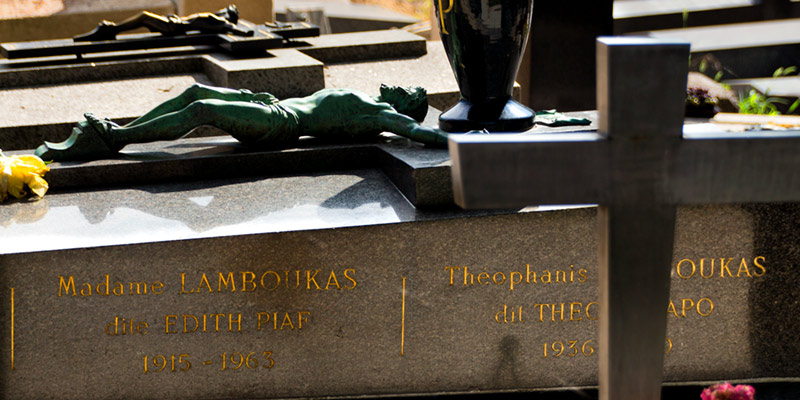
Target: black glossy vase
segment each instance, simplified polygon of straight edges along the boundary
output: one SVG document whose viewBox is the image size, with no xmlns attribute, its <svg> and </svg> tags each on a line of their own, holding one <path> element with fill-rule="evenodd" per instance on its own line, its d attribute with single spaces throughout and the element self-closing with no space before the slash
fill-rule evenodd
<svg viewBox="0 0 800 400">
<path fill-rule="evenodd" d="M 449 132 L 462 132 L 485 129 L 491 132 L 523 131 L 533 127 L 535 113 L 511 98 L 511 94 L 526 43 L 531 23 L 533 0 L 433 0 L 443 44 L 460 89 L 461 99 L 458 104 L 446 111 L 440 116 L 439 125 L 442 130 Z"/>
</svg>

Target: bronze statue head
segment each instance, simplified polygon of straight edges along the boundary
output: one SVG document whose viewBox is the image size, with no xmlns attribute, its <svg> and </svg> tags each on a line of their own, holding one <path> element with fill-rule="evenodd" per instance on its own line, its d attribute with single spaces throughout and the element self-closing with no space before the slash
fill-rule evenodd
<svg viewBox="0 0 800 400">
<path fill-rule="evenodd" d="M 422 122 L 427 114 L 428 110 L 427 91 L 421 87 L 409 87 L 391 86 L 381 83 L 379 100 L 391 104 L 397 112 L 404 114 L 412 118 L 418 122 Z"/>
</svg>

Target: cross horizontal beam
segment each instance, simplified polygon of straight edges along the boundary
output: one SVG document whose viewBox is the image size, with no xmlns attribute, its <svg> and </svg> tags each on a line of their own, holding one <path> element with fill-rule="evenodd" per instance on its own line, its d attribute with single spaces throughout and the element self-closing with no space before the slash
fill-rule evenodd
<svg viewBox="0 0 800 400">
<path fill-rule="evenodd" d="M 611 204 L 613 192 L 608 190 L 613 174 L 627 174 L 635 171 L 625 170 L 629 166 L 610 163 L 615 145 L 625 146 L 626 151 L 645 153 L 646 143 L 622 143 L 607 139 L 595 132 L 576 133 L 475 136 L 471 135 L 451 136 L 450 149 L 453 159 L 454 192 L 457 204 L 467 208 L 512 208 L 530 205 L 561 204 Z M 643 175 L 636 178 L 641 181 L 663 182 L 666 203 L 683 205 L 690 204 L 761 202 L 780 202 L 800 199 L 800 169 L 794 168 L 800 155 L 800 131 L 743 133 L 713 132 L 698 132 L 687 124 L 682 140 L 670 140 L 661 151 L 668 156 L 666 169 L 648 164 L 661 163 L 659 158 L 638 158 L 636 168 Z"/>
</svg>

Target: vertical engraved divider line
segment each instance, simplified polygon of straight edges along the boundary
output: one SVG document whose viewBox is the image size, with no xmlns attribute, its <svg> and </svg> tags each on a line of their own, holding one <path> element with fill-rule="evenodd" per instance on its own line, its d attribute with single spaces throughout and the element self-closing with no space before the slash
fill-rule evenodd
<svg viewBox="0 0 800 400">
<path fill-rule="evenodd" d="M 402 277 L 402 294 L 401 317 L 401 336 L 400 355 L 404 357 L 404 345 L 405 323 L 405 311 L 406 281 L 406 277 Z"/>
<path fill-rule="evenodd" d="M 15 370 L 14 369 L 14 322 L 15 324 L 14 315 L 14 288 L 11 288 L 11 341 L 10 345 L 11 367 L 11 371 Z"/>
</svg>

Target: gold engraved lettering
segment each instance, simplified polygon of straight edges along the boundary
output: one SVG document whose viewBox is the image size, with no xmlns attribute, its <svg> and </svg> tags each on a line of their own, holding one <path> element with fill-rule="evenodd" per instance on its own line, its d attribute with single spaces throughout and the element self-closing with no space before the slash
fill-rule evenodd
<svg viewBox="0 0 800 400">
<path fill-rule="evenodd" d="M 215 328 L 214 332 L 219 332 L 219 318 L 224 316 L 226 315 L 221 313 L 218 313 L 214 314 L 209 314 L 210 317 L 214 317 L 215 319 Z"/>
<path fill-rule="evenodd" d="M 342 290 L 342 288 L 339 284 L 335 274 L 335 271 L 331 270 L 331 272 L 324 290 L 328 290 L 332 283 L 333 281 L 333 285 L 339 290 Z"/>
<path fill-rule="evenodd" d="M 582 309 L 581 311 L 582 303 L 578 302 L 571 302 L 570 305 L 570 311 L 569 320 L 572 321 L 578 321 L 582 320 L 582 315 L 581 317 Z M 578 314 L 579 318 L 574 318 L 575 314 Z"/>
<path fill-rule="evenodd" d="M 714 305 L 712 300 L 708 298 L 701 298 L 697 303 L 696 307 L 697 309 L 698 314 L 704 317 L 708 316 L 712 313 L 714 309 Z M 706 303 L 708 303 L 707 310 L 705 313 L 701 311 L 701 306 L 705 300 Z"/>
<path fill-rule="evenodd" d="M 93 288 L 91 283 L 87 282 L 79 284 L 81 288 L 77 290 L 74 276 L 70 275 L 69 277 L 59 276 L 58 297 L 65 296 L 79 296 L 88 297 L 94 294 L 101 296 L 121 296 L 126 294 L 125 285 L 122 281 L 111 282 L 110 275 L 106 274 L 103 279 Z M 149 292 L 156 295 L 163 294 L 164 282 L 156 281 L 151 284 L 143 281 L 129 281 L 127 295 L 147 295 L 149 285 Z"/>
<path fill-rule="evenodd" d="M 748 268 L 746 260 L 742 257 L 740 264 L 739 269 L 736 276 L 740 277 L 742 274 L 743 269 L 747 277 L 752 277 L 752 276 Z"/>
<path fill-rule="evenodd" d="M 209 293 L 212 293 L 213 291 L 205 273 L 201 273 L 201 280 L 199 286 L 198 284 L 197 292 L 199 293 L 204 283 Z"/>
<path fill-rule="evenodd" d="M 256 330 L 260 331 L 264 330 L 264 325 L 269 326 L 268 322 L 272 321 L 272 325 L 273 331 L 284 330 L 302 330 L 304 325 L 309 323 L 310 311 L 304 310 L 292 312 L 271 312 L 260 312 L 256 313 Z M 279 319 L 281 320 L 280 327 L 278 323 Z M 282 317 L 278 315 L 282 313 Z M 294 316 L 296 319 L 292 320 Z"/>
<path fill-rule="evenodd" d="M 761 256 L 757 256 L 751 261 L 744 257 L 738 258 L 726 257 L 714 258 L 700 258 L 699 260 L 683 259 L 678 262 L 675 267 L 675 272 L 681 279 L 689 279 L 697 275 L 704 279 L 709 279 L 717 276 L 720 278 L 750 278 L 763 276 L 766 272 L 764 265 L 765 257 Z M 736 268 L 736 264 L 731 265 L 735 259 L 738 260 L 738 268 L 736 274 L 734 274 L 732 268 Z M 717 274 L 717 263 L 719 266 L 719 271 Z M 696 273 L 699 265 L 699 274 Z"/>
<path fill-rule="evenodd" d="M 84 285 L 84 289 L 83 287 L 80 292 L 81 296 L 92 296 L 92 291 L 91 286 L 89 283 L 85 283 Z"/>
<path fill-rule="evenodd" d="M 707 279 L 713 277 L 714 273 L 714 261 L 713 257 L 710 261 L 711 261 L 710 271 L 708 275 L 707 276 L 704 272 L 704 268 L 705 258 L 701 258 L 700 261 L 700 273 L 702 278 Z"/>
<path fill-rule="evenodd" d="M 345 269 L 344 274 L 345 278 L 349 280 L 352 284 L 351 288 L 346 286 L 345 288 L 349 290 L 356 289 L 354 288 L 358 285 L 355 279 L 347 274 L 350 273 L 355 274 L 355 269 Z"/>
<path fill-rule="evenodd" d="M 133 295 L 134 293 L 134 284 L 135 286 L 135 294 L 138 295 L 143 294 L 147 294 L 148 286 L 146 282 L 129 282 L 129 295 Z"/>
<path fill-rule="evenodd" d="M 157 281 L 152 284 L 151 288 L 151 292 L 157 295 L 159 295 L 163 293 L 165 287 L 164 283 L 160 281 Z"/>
<path fill-rule="evenodd" d="M 74 281 L 74 277 L 70 275 L 66 283 L 63 276 L 59 276 L 60 281 L 59 286 L 58 296 L 61 297 L 62 295 L 62 289 L 67 294 L 69 294 L 70 288 L 72 292 L 72 296 L 76 296 L 76 293 Z"/>
<path fill-rule="evenodd" d="M 503 306 L 503 310 L 495 314 L 495 321 L 498 323 L 507 323 L 524 322 L 522 315 L 523 308 L 524 307 L 520 306 L 515 309 L 508 310 L 509 308 L 505 303 Z"/>
<path fill-rule="evenodd" d="M 709 298 L 701 298 L 695 302 L 693 299 L 687 298 L 680 299 L 680 310 L 671 299 L 668 304 L 667 313 L 675 317 L 679 317 L 683 318 L 687 316 L 687 312 L 694 310 L 697 314 L 703 317 L 709 316 L 713 312 L 714 308 L 713 301 Z"/>
<path fill-rule="evenodd" d="M 766 274 L 766 270 L 764 266 L 759 260 L 763 262 L 765 262 L 765 257 L 761 256 L 757 256 L 759 257 L 755 257 L 754 262 L 753 260 L 754 266 L 761 272 L 755 272 L 752 274 L 756 277 L 760 277 Z"/>
<path fill-rule="evenodd" d="M 284 287 L 288 289 L 297 288 L 309 290 L 352 290 L 358 285 L 355 276 L 355 269 L 345 269 L 343 273 L 332 270 L 325 272 L 319 269 L 307 270 L 282 271 L 268 270 L 258 275 L 252 271 L 232 272 L 216 272 L 212 274 L 202 273 L 196 277 L 197 285 L 192 282 L 192 277 L 187 273 L 180 273 L 180 294 L 205 293 L 218 293 L 253 292 L 259 289 L 274 291 Z M 63 279 L 60 283 L 59 290 L 62 294 L 76 291 L 74 280 Z M 150 291 L 154 293 L 161 293 L 163 289 L 163 283 L 157 282 Z M 216 291 L 211 283 L 216 279 Z M 304 278 L 307 285 L 300 285 Z M 241 276 L 241 281 L 237 282 L 239 272 Z M 294 285 L 289 282 L 296 277 Z"/>
<path fill-rule="evenodd" d="M 114 321 L 106 325 L 105 330 L 106 334 L 111 336 L 130 335 L 139 334 L 144 335 L 148 335 L 149 323 L 142 321 L 135 322 L 133 318 L 126 318 L 114 317 Z"/>
<path fill-rule="evenodd" d="M 11 336 L 10 343 L 10 353 L 11 363 L 10 368 L 13 372 L 15 368 L 15 358 L 14 333 L 15 325 L 14 288 L 11 288 L 10 291 L 11 301 L 10 314 L 10 321 L 11 327 L 10 332 Z"/>
<path fill-rule="evenodd" d="M 534 311 L 538 306 L 539 310 L 539 321 L 542 322 L 544 321 L 544 313 L 545 307 L 547 307 L 550 305 L 546 304 L 534 304 Z"/>
<path fill-rule="evenodd" d="M 235 314 L 229 314 L 229 332 L 234 332 L 234 331 L 233 327 L 234 323 L 235 322 L 237 326 L 237 330 L 235 332 L 240 332 L 242 331 L 241 326 L 242 318 L 241 313 L 236 313 L 237 317 L 234 321 L 233 315 Z"/>
<path fill-rule="evenodd" d="M 690 279 L 695 274 L 696 270 L 696 266 L 694 262 L 692 260 L 688 259 L 684 259 L 680 261 L 679 261 L 676 268 L 676 271 L 679 277 L 683 279 Z M 682 270 L 681 268 L 684 263 L 689 263 L 687 264 L 691 266 L 691 269 L 689 273 L 685 273 L 685 271 L 682 275 Z"/>
<path fill-rule="evenodd" d="M 668 305 L 668 313 L 671 313 L 673 316 L 678 317 L 679 317 L 679 315 L 672 301 L 670 301 Z"/>
<path fill-rule="evenodd" d="M 280 328 L 282 330 L 287 326 L 292 330 L 294 330 L 295 329 L 291 319 L 288 313 L 286 313 L 283 319 L 283 321 Z"/>
<path fill-rule="evenodd" d="M 181 273 L 181 289 L 179 293 L 180 294 L 194 293 L 194 291 L 193 289 L 189 291 L 190 292 L 185 291 L 185 273 Z"/>
<path fill-rule="evenodd" d="M 522 274 L 521 272 L 513 271 L 510 275 L 510 291 L 514 291 L 514 285 L 522 283 Z M 479 276 L 479 284 L 480 282 L 480 274 Z"/>
<path fill-rule="evenodd" d="M 178 332 L 177 330 L 173 331 L 170 331 L 170 327 L 174 326 L 178 317 L 177 315 L 165 315 L 165 334 L 175 333 L 179 333 Z"/>
<path fill-rule="evenodd" d="M 452 285 L 454 284 L 453 279 L 456 271 L 458 271 L 462 269 L 458 267 L 444 267 L 444 268 L 445 271 L 449 270 L 450 272 L 450 286 L 454 286 Z"/>
<path fill-rule="evenodd" d="M 198 318 L 194 315 L 188 314 L 183 314 L 183 333 L 192 333 L 197 331 L 200 326 Z M 190 330 L 189 326 L 189 321 L 193 321 L 194 325 Z M 202 332 L 205 332 L 205 318 L 204 321 L 203 328 Z"/>
<path fill-rule="evenodd" d="M 539 273 L 531 268 L 531 264 L 526 264 L 525 271 L 489 271 L 475 272 L 471 272 L 469 266 L 450 266 L 444 267 L 445 272 L 449 274 L 449 286 L 455 286 L 457 278 L 460 282 L 461 277 L 456 278 L 456 272 L 463 273 L 463 286 L 508 285 L 509 291 L 513 291 L 523 285 L 533 283 L 535 284 L 540 283 L 544 284 L 557 283 L 582 283 L 587 281 L 588 270 L 582 268 L 576 269 L 573 263 L 569 266 L 569 270 L 565 269 L 543 270 Z"/>
<path fill-rule="evenodd" d="M 726 270 L 729 276 L 730 277 L 734 277 L 729 268 L 729 265 L 733 258 L 729 258 L 726 260 L 722 257 L 720 260 L 720 277 L 724 279 L 725 275 L 724 273 Z"/>
<path fill-rule="evenodd" d="M 401 334 L 400 355 L 404 357 L 404 344 L 405 322 L 405 307 L 406 285 L 406 277 L 402 277 L 402 286 L 401 309 Z M 451 286 L 452 284 L 452 276 L 451 278 Z"/>
<path fill-rule="evenodd" d="M 531 281 L 531 275 L 533 275 L 533 282 L 536 283 L 536 273 L 534 270 L 532 273 L 530 264 L 526 264 L 526 284 L 529 284 Z"/>
<path fill-rule="evenodd" d="M 599 303 L 595 302 L 591 302 L 587 304 L 585 308 L 585 313 L 587 317 L 587 319 L 592 320 L 597 320 L 597 316 L 593 317 L 591 315 L 589 310 L 591 306 L 599 306 Z"/>
<path fill-rule="evenodd" d="M 695 304 L 694 303 L 691 299 L 682 299 L 682 309 L 681 316 L 684 317 L 686 316 L 687 305 L 687 301 L 689 304 L 689 309 L 691 309 L 693 308 Z"/>
<path fill-rule="evenodd" d="M 262 324 L 270 321 L 270 313 L 266 312 L 258 312 L 257 315 L 257 325 L 256 330 L 261 332 L 262 328 Z"/>
<path fill-rule="evenodd" d="M 315 269 L 313 275 L 311 275 L 311 271 L 306 271 L 307 283 L 307 290 L 311 290 L 311 283 L 313 282 L 317 290 L 321 289 L 320 288 L 316 281 L 316 277 L 317 275 L 320 271 L 319 269 Z"/>
<path fill-rule="evenodd" d="M 504 283 L 506 279 L 506 277 L 504 273 L 500 272 L 496 272 L 492 277 L 493 282 L 498 285 L 500 285 Z M 499 282 L 498 283 L 498 278 L 497 280 L 498 274 L 501 278 Z"/>
<path fill-rule="evenodd" d="M 560 321 L 564 321 L 564 303 L 559 303 L 561 304 L 552 304 L 551 307 L 551 321 L 554 322 L 556 321 L 556 306 L 560 306 L 560 307 L 558 312 L 560 316 Z"/>
<path fill-rule="evenodd" d="M 234 280 L 234 276 L 233 272 L 229 272 L 226 280 L 226 276 L 221 272 L 219 272 L 218 288 L 218 292 L 222 292 L 223 285 L 227 291 L 229 285 L 231 286 L 230 291 L 232 292 L 236 292 L 236 289 Z"/>
<path fill-rule="evenodd" d="M 279 286 L 281 281 L 281 277 L 280 276 L 277 272 L 273 271 L 266 271 L 261 277 L 260 281 L 261 287 L 267 289 L 267 287 L 265 284 L 265 279 L 267 275 L 271 274 L 275 276 L 275 282 L 274 286 L 267 290 L 276 290 Z M 286 271 L 287 273 L 287 280 L 286 278 L 287 287 L 288 289 L 288 271 Z"/>
<path fill-rule="evenodd" d="M 242 292 L 250 292 L 255 291 L 256 287 L 255 280 L 256 276 L 254 272 L 246 271 L 242 273 Z M 252 288 L 248 290 L 248 284 L 252 284 Z"/>
</svg>

